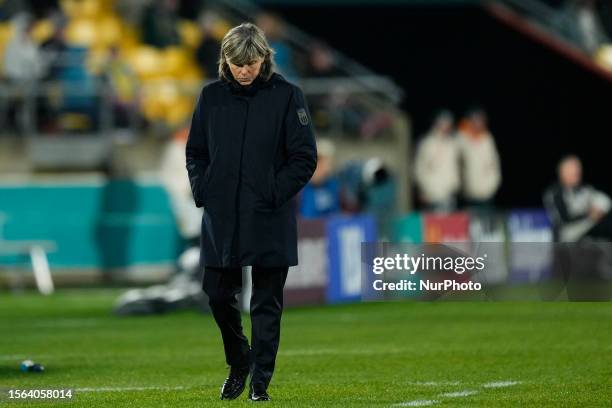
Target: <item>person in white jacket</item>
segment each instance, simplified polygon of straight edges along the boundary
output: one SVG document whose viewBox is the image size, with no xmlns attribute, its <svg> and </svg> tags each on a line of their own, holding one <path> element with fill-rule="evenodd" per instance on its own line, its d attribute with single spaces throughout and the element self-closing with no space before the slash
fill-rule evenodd
<svg viewBox="0 0 612 408">
<path fill-rule="evenodd" d="M 415 177 L 421 200 L 428 210 L 447 212 L 454 210 L 456 205 L 456 197 L 459 187 L 458 153 L 456 139 L 453 134 L 454 119 L 451 113 L 447 111 L 442 111 L 437 115 L 429 132 L 424 136 L 417 149 L 415 161 Z"/>
<path fill-rule="evenodd" d="M 7 79 L 20 85 L 27 84 L 41 78 L 44 72 L 44 61 L 37 45 L 32 38 L 31 31 L 33 27 L 31 17 L 25 13 L 21 13 L 12 18 L 13 34 L 7 44 L 4 55 L 4 74 Z"/>
<path fill-rule="evenodd" d="M 168 193 L 177 224 L 179 232 L 183 238 L 189 241 L 193 244 L 198 245 L 201 231 L 201 219 L 203 210 L 194 206 L 193 201 L 190 183 L 187 177 L 185 168 L 186 164 L 185 151 L 188 133 L 188 128 L 182 128 L 177 131 L 167 143 L 162 156 L 159 168 L 159 174 L 160 180 Z"/>
<path fill-rule="evenodd" d="M 502 180 L 501 176 L 500 161 L 494 139 L 487 126 L 487 118 L 485 112 L 479 109 L 471 111 L 461 123 L 459 127 L 458 143 L 461 167 L 463 196 L 465 203 L 468 207 L 485 207 L 490 206 Z"/>
</svg>

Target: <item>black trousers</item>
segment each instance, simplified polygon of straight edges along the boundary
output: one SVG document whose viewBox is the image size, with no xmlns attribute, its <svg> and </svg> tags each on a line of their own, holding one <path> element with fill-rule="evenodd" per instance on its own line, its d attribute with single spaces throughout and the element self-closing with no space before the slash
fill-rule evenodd
<svg viewBox="0 0 612 408">
<path fill-rule="evenodd" d="M 252 272 L 252 294 L 250 304 L 250 312 L 252 327 L 252 344 L 251 348 L 243 332 L 239 305 L 236 296 L 242 290 L 242 268 L 226 268 L 206 267 L 203 282 L 203 289 L 208 296 L 211 309 L 222 336 L 227 364 L 233 367 L 242 367 L 252 364 L 253 368 L 251 383 L 266 388 L 269 384 L 273 374 L 276 356 L 279 346 L 281 317 L 283 306 L 283 290 L 288 272 L 288 267 L 264 268 L 253 265 Z"/>
</svg>

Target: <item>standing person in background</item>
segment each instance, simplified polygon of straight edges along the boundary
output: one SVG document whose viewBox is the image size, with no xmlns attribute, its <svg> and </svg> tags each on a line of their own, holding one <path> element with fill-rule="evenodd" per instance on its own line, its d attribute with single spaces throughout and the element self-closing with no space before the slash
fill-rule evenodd
<svg viewBox="0 0 612 408">
<path fill-rule="evenodd" d="M 179 232 L 182 238 L 189 242 L 190 245 L 199 245 L 199 240 L 201 232 L 200 223 L 202 216 L 202 209 L 194 206 L 189 180 L 185 175 L 186 160 L 185 155 L 186 144 L 189 132 L 189 128 L 186 126 L 176 131 L 166 145 L 163 152 L 159 169 L 159 173 L 160 179 L 166 190 L 169 196 Z"/>
<path fill-rule="evenodd" d="M 269 43 L 275 54 L 275 62 L 279 73 L 290 79 L 294 79 L 298 77 L 293 61 L 294 61 L 291 48 L 285 39 L 285 27 L 281 17 L 273 13 L 263 12 L 256 16 L 257 25 L 263 30 Z"/>
<path fill-rule="evenodd" d="M 198 19 L 202 34 L 202 39 L 196 50 L 196 61 L 206 77 L 206 78 L 211 79 L 218 73 L 218 58 L 221 46 L 221 42 L 215 37 L 215 27 L 220 19 L 216 12 L 209 10 L 205 10 Z"/>
<path fill-rule="evenodd" d="M 612 240 L 612 231 L 611 200 L 606 194 L 582 182 L 582 165 L 580 159 L 574 155 L 568 155 L 559 162 L 558 169 L 558 182 L 549 188 L 544 195 L 544 203 L 553 224 L 557 241 L 564 242 L 575 242 L 586 236 L 597 238 L 602 238 L 608 241 Z"/>
<path fill-rule="evenodd" d="M 32 91 L 35 84 L 44 74 L 44 58 L 32 36 L 33 21 L 28 13 L 19 13 L 12 19 L 13 33 L 6 46 L 4 57 L 4 74 L 9 83 L 14 87 L 14 92 L 9 92 L 10 97 L 7 105 L 13 109 L 14 115 L 14 124 L 16 129 L 27 133 L 32 130 L 31 112 L 32 104 L 28 103 L 34 95 Z"/>
<path fill-rule="evenodd" d="M 317 162 L 317 167 L 311 181 L 306 185 L 301 194 L 300 207 L 300 215 L 305 218 L 317 218 L 334 214 L 340 211 L 340 194 L 338 181 L 334 174 L 334 163 L 333 163 L 335 148 L 332 142 L 324 139 L 317 140 L 318 157 Z"/>
<path fill-rule="evenodd" d="M 141 29 L 143 41 L 147 44 L 157 48 L 163 48 L 174 45 L 180 44 L 180 36 L 177 28 L 179 20 L 178 13 L 179 0 L 153 0 L 146 9 L 142 18 Z"/>
<path fill-rule="evenodd" d="M 435 211 L 450 212 L 456 208 L 456 197 L 459 187 L 459 176 L 458 153 L 456 139 L 453 134 L 454 117 L 449 111 L 442 110 L 435 118 L 433 125 L 418 146 L 415 161 L 415 179 L 420 192 L 420 198 L 427 210 Z"/>
<path fill-rule="evenodd" d="M 262 30 L 251 23 L 245 23 L 231 29 L 222 40 L 219 68 L 219 79 L 203 88 L 195 108 L 186 148 L 186 163 L 193 196 L 197 207 L 203 207 L 201 254 L 205 268 L 203 288 L 209 297 L 211 310 L 222 335 L 226 359 L 230 372 L 221 389 L 221 399 L 235 399 L 243 392 L 247 378 L 251 372 L 249 398 L 253 401 L 269 401 L 267 390 L 273 374 L 280 338 L 280 327 L 283 304 L 283 291 L 289 267 L 298 264 L 297 249 L 296 195 L 312 177 L 317 163 L 317 152 L 310 115 L 301 89 L 274 71 L 274 51 L 269 45 Z M 252 327 L 251 348 L 242 330 L 241 317 L 236 296 L 242 289 L 242 266 L 252 266 L 252 294 L 250 308 Z"/>
<path fill-rule="evenodd" d="M 458 140 L 463 196 L 466 207 L 484 209 L 493 205 L 493 199 L 501 183 L 501 173 L 499 157 L 494 139 L 487 126 L 487 118 L 485 112 L 481 109 L 474 109 L 460 122 Z"/>
<path fill-rule="evenodd" d="M 41 78 L 44 73 L 44 60 L 38 46 L 33 40 L 32 35 L 33 22 L 31 16 L 25 13 L 20 13 L 14 17 L 12 21 L 13 27 L 13 34 L 10 40 L 8 41 L 4 55 L 4 72 L 7 79 L 21 86 L 27 85 Z"/>
</svg>

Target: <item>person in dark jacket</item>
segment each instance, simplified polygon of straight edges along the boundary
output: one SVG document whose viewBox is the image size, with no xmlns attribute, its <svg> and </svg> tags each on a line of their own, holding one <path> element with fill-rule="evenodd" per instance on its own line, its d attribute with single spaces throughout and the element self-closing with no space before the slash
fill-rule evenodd
<svg viewBox="0 0 612 408">
<path fill-rule="evenodd" d="M 204 208 L 202 221 L 201 262 L 205 269 L 203 288 L 209 297 L 213 315 L 220 329 L 230 372 L 221 389 L 221 399 L 235 399 L 243 392 L 249 372 L 251 376 L 249 399 L 257 401 L 269 400 L 267 389 L 273 373 L 280 336 L 280 322 L 283 304 L 283 290 L 289 267 L 297 264 L 296 195 L 310 179 L 316 167 L 317 153 L 310 115 L 301 89 L 274 71 L 273 52 L 260 28 L 250 23 L 244 23 L 230 30 L 222 41 L 219 64 L 219 79 L 203 88 L 196 105 L 186 148 L 187 169 L 196 206 Z M 251 265 L 253 285 L 250 308 L 252 327 L 251 347 L 242 330 L 240 314 L 236 298 L 242 287 L 241 267 Z"/>
<path fill-rule="evenodd" d="M 544 204 L 552 222 L 556 241 L 563 242 L 575 242 L 585 237 L 603 239 L 607 241 L 612 240 L 612 212 L 610 212 L 612 205 L 610 198 L 603 192 L 597 190 L 591 186 L 582 182 L 582 165 L 580 159 L 574 155 L 568 155 L 561 160 L 558 166 L 559 181 L 547 189 L 543 198 Z"/>
</svg>

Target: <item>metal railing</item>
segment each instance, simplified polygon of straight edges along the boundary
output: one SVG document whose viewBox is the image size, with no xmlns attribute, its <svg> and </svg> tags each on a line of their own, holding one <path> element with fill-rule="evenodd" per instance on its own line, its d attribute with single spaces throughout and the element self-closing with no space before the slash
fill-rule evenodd
<svg viewBox="0 0 612 408">
<path fill-rule="evenodd" d="M 539 0 L 496 0 L 525 15 L 569 46 L 588 52 L 580 40 L 580 32 L 575 20 L 565 9 L 558 9 Z"/>
<path fill-rule="evenodd" d="M 39 137 L 49 133 L 70 133 L 71 129 L 64 129 L 56 126 L 54 131 L 47 130 L 42 122 L 41 110 L 50 109 L 52 114 L 51 120 L 59 120 L 62 114 L 76 113 L 90 118 L 92 126 L 80 130 L 80 133 L 107 135 L 116 128 L 116 114 L 113 109 L 112 95 L 113 91 L 109 84 L 101 80 L 97 80 L 84 87 L 78 82 L 57 81 L 5 82 L 0 83 L 0 127 L 6 131 L 9 127 L 9 111 L 14 115 L 13 132 L 30 137 Z M 308 101 L 323 96 L 327 99 L 341 98 L 350 99 L 353 105 L 366 112 L 389 111 L 391 103 L 384 98 L 385 92 L 379 89 L 373 89 L 371 85 L 377 77 L 360 77 L 302 78 L 297 81 L 302 88 Z M 179 94 L 195 99 L 204 83 L 186 83 L 178 80 L 174 82 L 174 87 Z M 341 119 L 332 119 L 336 121 L 329 126 L 339 134 L 350 135 L 351 131 L 343 124 Z M 318 105 L 317 109 L 329 110 L 329 118 L 338 118 L 337 110 L 342 108 L 335 105 Z M 140 120 L 130 119 L 127 129 L 135 134 L 141 131 L 138 127 Z M 65 101 L 73 101 L 72 105 L 82 103 L 89 107 L 81 112 Z M 142 115 L 135 106 L 133 115 Z M 144 86 L 154 86 L 154 81 L 148 81 Z M 137 92 L 143 91 L 143 85 L 139 85 Z"/>
</svg>

